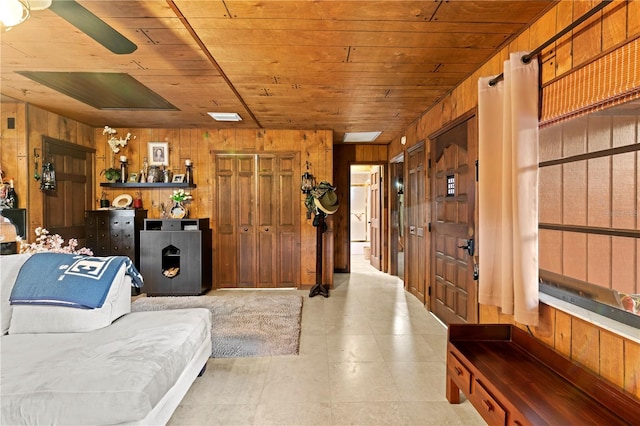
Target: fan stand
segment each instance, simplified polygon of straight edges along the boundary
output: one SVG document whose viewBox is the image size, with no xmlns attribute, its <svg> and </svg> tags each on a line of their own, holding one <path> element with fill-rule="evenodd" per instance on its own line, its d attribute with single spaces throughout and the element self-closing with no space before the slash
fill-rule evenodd
<svg viewBox="0 0 640 426">
<path fill-rule="evenodd" d="M 326 298 L 329 297 L 329 292 L 328 287 L 322 284 L 323 236 L 325 229 L 325 220 L 326 215 L 323 211 L 316 210 L 316 217 L 314 220 L 314 224 L 317 228 L 316 237 L 317 240 L 316 245 L 316 284 L 310 289 L 309 297 L 313 297 L 320 294 Z"/>
</svg>

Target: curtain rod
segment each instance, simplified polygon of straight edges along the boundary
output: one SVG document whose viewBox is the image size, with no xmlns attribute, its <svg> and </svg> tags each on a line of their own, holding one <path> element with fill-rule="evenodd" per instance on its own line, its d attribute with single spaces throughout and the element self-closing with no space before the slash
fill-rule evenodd
<svg viewBox="0 0 640 426">
<path fill-rule="evenodd" d="M 544 43 L 528 54 L 523 56 L 521 59 L 524 64 L 529 63 L 533 58 L 541 53 L 544 49 L 564 35 L 585 21 L 614 0 L 602 0 L 601 2 L 585 14 Z M 493 86 L 504 78 L 504 74 L 502 73 L 489 81 L 489 86 Z"/>
</svg>

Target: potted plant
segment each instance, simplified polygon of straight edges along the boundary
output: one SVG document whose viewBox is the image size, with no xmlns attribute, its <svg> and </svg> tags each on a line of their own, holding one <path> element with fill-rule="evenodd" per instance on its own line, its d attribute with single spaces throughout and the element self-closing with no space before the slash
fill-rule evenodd
<svg viewBox="0 0 640 426">
<path fill-rule="evenodd" d="M 109 169 L 105 169 L 100 173 L 105 175 L 105 179 L 106 177 L 107 182 L 113 183 L 118 181 L 121 177 L 120 170 L 116 168 L 107 168 Z"/>
</svg>

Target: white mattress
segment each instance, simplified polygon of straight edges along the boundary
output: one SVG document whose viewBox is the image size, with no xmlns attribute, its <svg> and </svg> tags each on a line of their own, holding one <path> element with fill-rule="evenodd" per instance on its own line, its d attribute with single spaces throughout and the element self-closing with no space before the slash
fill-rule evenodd
<svg viewBox="0 0 640 426">
<path fill-rule="evenodd" d="M 7 335 L 1 337 L 0 395 L 1 405 L 0 425 L 26 424 L 95 425 L 134 422 L 144 419 L 174 384 L 189 362 L 197 353 L 203 341 L 210 339 L 210 312 L 206 309 L 184 309 L 180 310 L 129 313 L 110 326 L 87 333 L 31 334 Z"/>
</svg>

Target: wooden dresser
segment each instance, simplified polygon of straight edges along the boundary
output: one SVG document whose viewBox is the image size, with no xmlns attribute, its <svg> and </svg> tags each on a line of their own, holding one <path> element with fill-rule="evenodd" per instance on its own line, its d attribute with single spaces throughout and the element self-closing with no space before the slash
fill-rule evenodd
<svg viewBox="0 0 640 426">
<path fill-rule="evenodd" d="M 517 327 L 510 325 L 450 325 L 448 331 L 447 360 L 447 384 L 446 397 L 450 403 L 459 403 L 461 390 L 489 425 L 625 425 L 640 424 L 640 401 L 581 366 L 558 353 Z"/>
<path fill-rule="evenodd" d="M 110 209 L 108 210 L 101 210 L 85 211 L 86 247 L 91 248 L 95 256 L 128 256 L 139 269 L 139 235 L 143 226 L 144 220 L 147 216 L 147 210 L 135 209 Z"/>
</svg>

